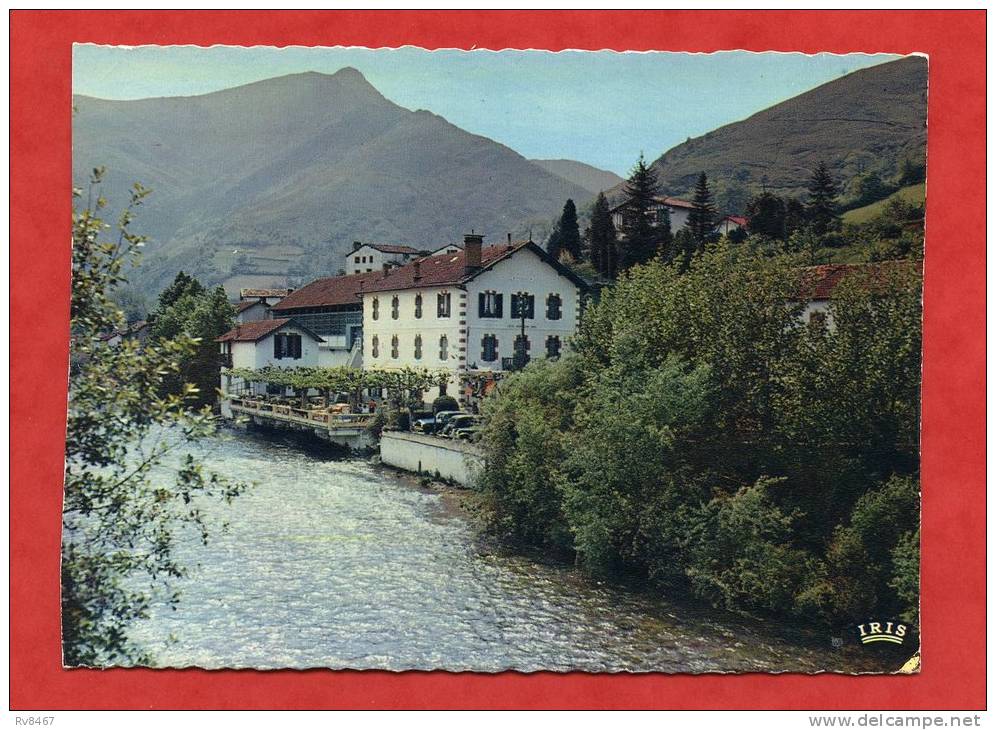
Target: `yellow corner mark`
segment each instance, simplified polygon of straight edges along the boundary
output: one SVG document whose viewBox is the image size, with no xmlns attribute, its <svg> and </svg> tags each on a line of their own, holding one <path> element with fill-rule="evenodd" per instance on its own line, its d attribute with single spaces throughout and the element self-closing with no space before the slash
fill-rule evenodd
<svg viewBox="0 0 996 730">
<path fill-rule="evenodd" d="M 895 673 L 900 674 L 915 674 L 920 672 L 921 666 L 921 656 L 919 650 Z"/>
</svg>

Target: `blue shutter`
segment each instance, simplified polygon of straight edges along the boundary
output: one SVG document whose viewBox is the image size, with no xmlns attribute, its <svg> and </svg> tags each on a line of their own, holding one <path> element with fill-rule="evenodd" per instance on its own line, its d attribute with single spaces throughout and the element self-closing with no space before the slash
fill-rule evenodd
<svg viewBox="0 0 996 730">
<path fill-rule="evenodd" d="M 479 295 L 479 309 L 478 316 L 482 319 L 485 315 L 485 306 L 486 294 L 482 291 Z"/>
<path fill-rule="evenodd" d="M 495 316 L 499 319 L 503 317 L 502 306 L 503 294 L 499 293 L 495 293 Z"/>
</svg>

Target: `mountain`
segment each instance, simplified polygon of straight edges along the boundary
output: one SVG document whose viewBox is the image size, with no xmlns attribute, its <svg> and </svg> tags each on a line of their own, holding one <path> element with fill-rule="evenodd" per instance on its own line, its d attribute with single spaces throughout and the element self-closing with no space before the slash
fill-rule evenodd
<svg viewBox="0 0 996 730">
<path fill-rule="evenodd" d="M 924 57 L 909 57 L 854 72 L 757 113 L 676 146 L 652 163 L 665 194 L 681 197 L 690 194 L 701 171 L 705 171 L 716 188 L 718 202 L 726 211 L 741 212 L 748 196 L 765 188 L 782 195 L 803 196 L 813 169 L 823 159 L 841 184 L 866 171 L 879 171 L 884 178 L 894 175 L 905 157 L 918 164 L 925 163 L 926 127 L 927 63 Z M 621 190 L 617 187 L 613 192 L 618 199 Z"/>
<path fill-rule="evenodd" d="M 472 228 L 496 238 L 522 233 L 532 223 L 546 223 L 557 215 L 568 197 L 580 201 L 590 198 L 589 190 L 544 170 L 502 144 L 464 131 L 431 112 L 406 110 L 385 98 L 355 69 L 345 68 L 331 75 L 310 72 L 275 78 L 200 96 L 114 101 L 75 96 L 73 174 L 78 185 L 97 164 L 108 168 L 102 190 L 116 211 L 136 180 L 154 191 L 136 214 L 134 228 L 152 238 L 136 276 L 141 287 L 158 291 L 180 268 L 229 287 L 284 284 L 288 274 L 305 278 L 337 272 L 352 241 L 395 242 L 431 247 L 458 240 Z"/>
<path fill-rule="evenodd" d="M 534 159 L 530 161 L 541 167 L 548 172 L 585 189 L 594 196 L 603 191 L 608 191 L 623 182 L 623 178 L 612 172 L 595 167 L 578 161 L 563 159 Z"/>
</svg>

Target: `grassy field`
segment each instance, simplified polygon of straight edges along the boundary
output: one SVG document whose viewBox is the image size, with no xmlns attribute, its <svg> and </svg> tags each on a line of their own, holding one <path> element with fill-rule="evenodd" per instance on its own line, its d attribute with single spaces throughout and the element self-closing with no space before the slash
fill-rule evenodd
<svg viewBox="0 0 996 730">
<path fill-rule="evenodd" d="M 923 203 L 925 199 L 925 183 L 920 183 L 902 188 L 886 198 L 871 204 L 845 212 L 842 217 L 844 223 L 855 224 L 863 224 L 873 219 L 880 214 L 891 200 L 900 198 L 908 202 L 916 204 Z"/>
</svg>

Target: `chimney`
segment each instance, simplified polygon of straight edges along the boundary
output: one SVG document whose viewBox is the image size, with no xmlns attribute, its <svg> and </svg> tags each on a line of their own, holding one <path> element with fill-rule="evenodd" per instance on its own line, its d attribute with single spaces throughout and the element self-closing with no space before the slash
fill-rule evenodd
<svg viewBox="0 0 996 730">
<path fill-rule="evenodd" d="M 465 267 L 465 274 L 470 274 L 476 272 L 481 268 L 482 247 L 484 235 L 476 234 L 473 231 L 469 234 L 465 234 L 464 239 Z"/>
<path fill-rule="evenodd" d="M 353 244 L 353 251 L 359 250 L 362 246 L 363 245 L 361 241 L 354 241 Z"/>
<path fill-rule="evenodd" d="M 421 273 L 421 262 L 420 258 L 413 261 L 413 278 L 415 282 L 419 282 L 422 278 Z"/>
<path fill-rule="evenodd" d="M 388 275 L 391 268 L 391 263 L 386 261 L 383 265 L 383 276 L 385 279 Z"/>
<path fill-rule="evenodd" d="M 512 242 L 512 240 L 511 234 L 509 231 L 507 234 L 507 242 L 510 246 Z"/>
</svg>

